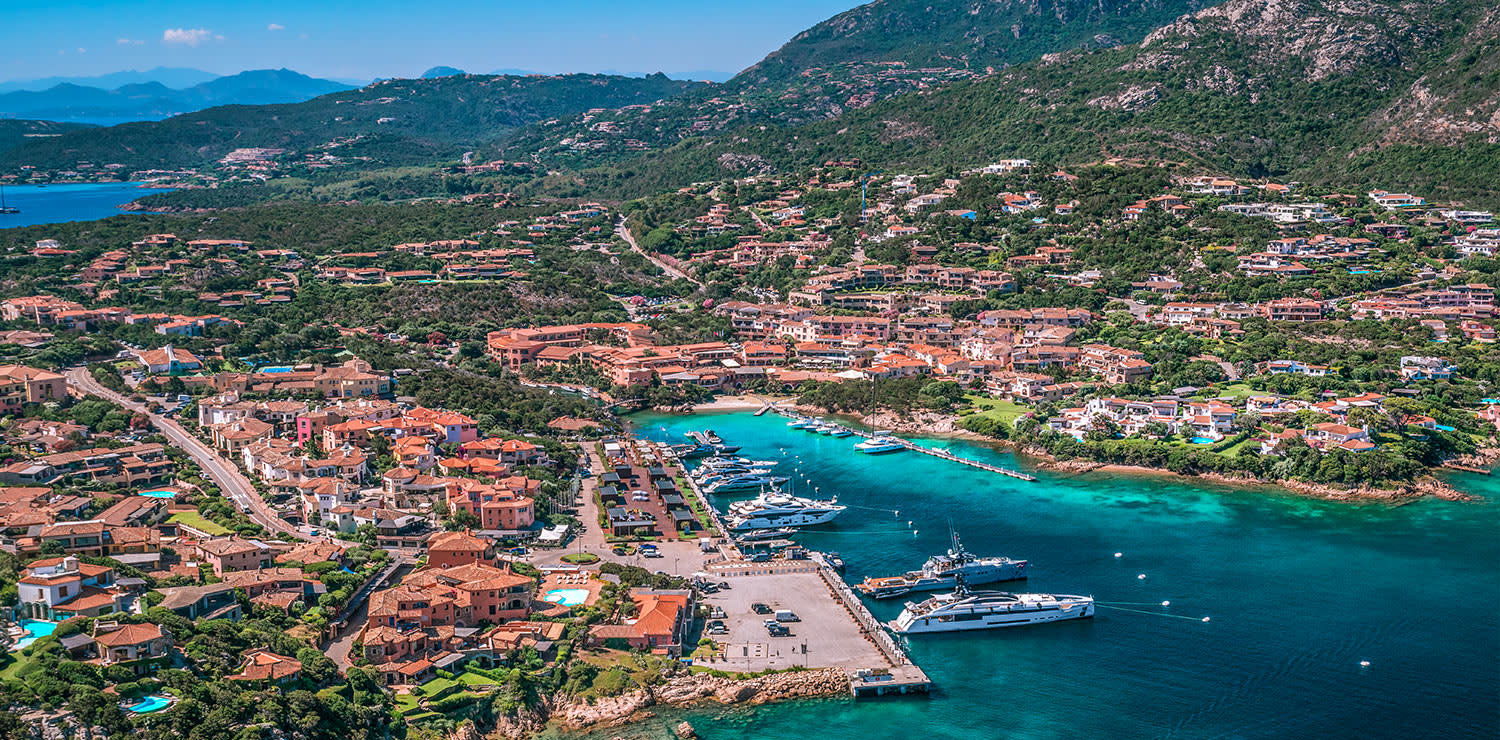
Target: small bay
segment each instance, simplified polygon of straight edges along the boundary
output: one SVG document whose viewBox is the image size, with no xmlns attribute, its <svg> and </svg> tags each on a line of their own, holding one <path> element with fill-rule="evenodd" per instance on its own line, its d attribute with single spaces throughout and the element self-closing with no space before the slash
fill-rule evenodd
<svg viewBox="0 0 1500 740">
<path fill-rule="evenodd" d="M 40 185 L 9 185 L 4 188 L 5 205 L 21 210 L 14 214 L 0 214 L 0 229 L 42 224 L 94 220 L 125 213 L 119 206 L 154 193 L 169 192 L 165 189 L 148 189 L 139 187 L 140 183 L 79 183 Z"/>
<path fill-rule="evenodd" d="M 910 641 L 912 655 L 937 684 L 932 697 L 665 710 L 642 725 L 598 731 L 598 737 L 665 737 L 684 718 L 710 740 L 822 737 L 901 738 L 1076 738 L 1495 737 L 1500 709 L 1500 511 L 1493 505 L 1500 486 L 1491 478 L 1468 474 L 1450 479 L 1456 487 L 1481 496 L 1477 502 L 1421 501 L 1403 506 L 1313 500 L 1275 491 L 1237 489 L 1168 476 L 1055 473 L 1031 470 L 1009 452 L 961 440 L 918 440 L 959 454 L 1037 473 L 1034 484 L 910 452 L 869 457 L 851 449 L 857 438 L 837 439 L 788 428 L 779 416 L 723 413 L 691 415 L 640 414 L 631 418 L 642 437 L 680 442 L 688 429 L 713 429 L 751 458 L 773 460 L 796 481 L 795 493 L 837 498 L 850 507 L 832 526 L 798 535 L 799 542 L 844 556 L 850 581 L 911 570 L 948 546 L 950 523 L 973 553 L 1031 559 L 1033 577 L 1013 590 L 1093 594 L 1103 606 L 1095 620 L 980 633 L 923 636 Z M 877 618 L 892 619 L 902 606 L 899 599 L 871 604 Z"/>
</svg>

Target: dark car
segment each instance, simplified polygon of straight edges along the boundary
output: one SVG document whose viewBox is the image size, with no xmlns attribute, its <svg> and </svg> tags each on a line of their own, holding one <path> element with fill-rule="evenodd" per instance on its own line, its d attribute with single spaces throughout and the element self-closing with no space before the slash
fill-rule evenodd
<svg viewBox="0 0 1500 740">
<path fill-rule="evenodd" d="M 763 615 L 766 614 L 770 614 L 774 611 L 769 606 L 763 603 L 756 602 L 751 605 L 751 608 L 754 613 Z"/>
</svg>

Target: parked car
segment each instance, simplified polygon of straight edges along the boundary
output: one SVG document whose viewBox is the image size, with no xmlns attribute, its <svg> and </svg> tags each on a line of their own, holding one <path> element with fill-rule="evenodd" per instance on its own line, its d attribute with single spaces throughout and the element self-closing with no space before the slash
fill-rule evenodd
<svg viewBox="0 0 1500 740">
<path fill-rule="evenodd" d="M 721 606 L 715 605 L 710 608 L 709 617 L 716 620 L 727 618 L 727 614 Z"/>
<path fill-rule="evenodd" d="M 800 618 L 793 611 L 784 609 L 782 610 L 776 610 L 775 617 L 777 622 L 800 622 Z"/>
<path fill-rule="evenodd" d="M 706 630 L 709 634 L 716 634 L 720 635 L 728 633 L 728 629 L 724 622 L 717 620 L 715 620 L 708 623 Z"/>
<path fill-rule="evenodd" d="M 773 613 L 773 610 L 767 604 L 757 602 L 756 603 L 752 603 L 751 608 L 754 613 L 762 615 Z"/>
<path fill-rule="evenodd" d="M 642 549 L 641 553 L 644 558 L 662 558 L 665 556 L 655 549 L 646 550 L 648 549 Z"/>
</svg>

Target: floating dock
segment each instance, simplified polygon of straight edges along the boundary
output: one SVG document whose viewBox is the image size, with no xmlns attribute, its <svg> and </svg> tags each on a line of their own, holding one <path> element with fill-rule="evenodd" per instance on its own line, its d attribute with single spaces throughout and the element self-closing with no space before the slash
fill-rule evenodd
<svg viewBox="0 0 1500 740">
<path fill-rule="evenodd" d="M 1037 480 L 1035 476 L 1003 467 L 998 465 L 956 456 L 951 453 L 921 446 L 908 440 L 891 436 L 908 450 L 1007 476 L 1032 483 Z M 875 436 L 870 433 L 848 427 L 844 427 L 856 436 L 867 439 Z M 786 417 L 793 418 L 799 416 L 776 407 L 777 412 Z M 772 408 L 768 406 L 764 411 Z"/>
</svg>

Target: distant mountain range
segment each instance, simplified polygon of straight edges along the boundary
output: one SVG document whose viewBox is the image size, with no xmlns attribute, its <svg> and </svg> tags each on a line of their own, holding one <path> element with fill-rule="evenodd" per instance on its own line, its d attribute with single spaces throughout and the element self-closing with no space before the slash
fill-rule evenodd
<svg viewBox="0 0 1500 740">
<path fill-rule="evenodd" d="M 130 168 L 198 166 L 217 160 L 233 149 L 249 147 L 285 148 L 301 152 L 322 151 L 347 159 L 366 158 L 372 163 L 409 164 L 459 158 L 467 149 L 506 137 L 522 126 L 590 110 L 651 103 L 702 88 L 702 83 L 676 81 L 659 74 L 640 78 L 598 75 L 516 76 L 464 75 L 381 81 L 355 90 L 342 90 L 294 104 L 220 106 L 162 120 L 75 131 L 51 138 L 32 137 L 7 151 L 0 147 L 0 167 L 29 164 L 44 168 L 67 168 L 79 161 L 118 163 Z"/>
<path fill-rule="evenodd" d="M 128 72 L 94 78 L 101 81 L 154 77 L 158 79 L 128 82 L 110 89 L 64 81 L 42 90 L 17 90 L 0 94 L 0 117 L 103 124 L 160 119 L 222 105 L 262 105 L 299 102 L 329 93 L 349 89 L 350 85 L 330 80 L 309 77 L 287 69 L 246 71 L 233 75 L 210 78 L 182 88 L 173 88 L 162 79 L 184 80 L 207 74 L 197 70 L 159 68 L 146 73 Z"/>
<path fill-rule="evenodd" d="M 31 91 L 43 91 L 59 85 L 67 84 L 110 89 L 133 84 L 158 83 L 174 89 L 188 88 L 217 78 L 223 75 L 192 68 L 157 67 L 146 71 L 128 70 L 93 76 L 58 76 L 29 80 L 19 80 L 0 82 L 0 94 L 24 90 Z"/>
</svg>

